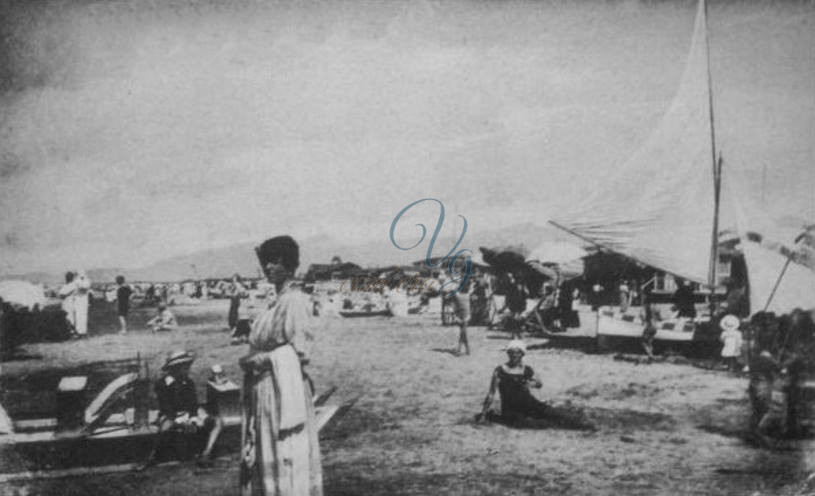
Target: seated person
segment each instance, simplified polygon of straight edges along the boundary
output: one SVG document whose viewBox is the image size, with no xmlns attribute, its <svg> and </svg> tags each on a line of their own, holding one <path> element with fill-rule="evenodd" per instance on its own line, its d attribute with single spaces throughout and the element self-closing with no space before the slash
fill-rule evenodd
<svg viewBox="0 0 815 496">
<path fill-rule="evenodd" d="M 151 328 L 153 332 L 174 330 L 178 328 L 178 324 L 174 314 L 170 311 L 165 303 L 160 303 L 158 307 L 158 315 L 148 321 L 147 324 Z"/>
<path fill-rule="evenodd" d="M 177 454 L 186 459 L 186 447 L 190 439 L 188 435 L 199 445 L 205 440 L 203 447 L 198 456 L 198 465 L 211 467 L 213 447 L 223 427 L 223 422 L 221 417 L 210 415 L 204 410 L 198 407 L 195 385 L 189 377 L 189 370 L 194 358 L 191 353 L 184 351 L 177 351 L 170 354 L 162 369 L 166 374 L 156 382 L 154 386 L 159 406 L 159 416 L 157 420 L 159 431 L 152 450 L 144 467 L 154 464 L 157 453 L 168 446 L 173 448 Z"/>
<path fill-rule="evenodd" d="M 493 373 L 488 394 L 485 398 L 481 414 L 477 415 L 477 420 L 484 420 L 502 423 L 510 427 L 525 428 L 546 428 L 593 429 L 592 425 L 586 421 L 582 412 L 578 410 L 554 407 L 540 401 L 531 394 L 530 388 L 541 388 L 542 384 L 531 367 L 522 363 L 526 348 L 522 340 L 512 340 L 506 349 L 509 361 L 496 367 Z M 501 407 L 500 413 L 495 413 L 491 408 L 496 390 L 499 394 Z"/>
</svg>

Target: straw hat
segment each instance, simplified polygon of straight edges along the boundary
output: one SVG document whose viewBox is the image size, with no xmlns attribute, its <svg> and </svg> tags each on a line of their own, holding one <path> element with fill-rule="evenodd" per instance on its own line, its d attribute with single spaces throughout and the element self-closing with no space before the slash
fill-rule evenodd
<svg viewBox="0 0 815 496">
<path fill-rule="evenodd" d="M 525 354 L 526 352 L 526 347 L 525 343 L 521 340 L 516 339 L 509 342 L 505 348 L 505 351 L 518 350 Z"/>
<path fill-rule="evenodd" d="M 186 351 L 181 350 L 179 351 L 175 351 L 170 353 L 164 365 L 162 366 L 162 370 L 168 370 L 176 366 L 188 364 L 192 363 L 195 359 L 193 354 Z"/>
<path fill-rule="evenodd" d="M 729 314 L 722 318 L 719 324 L 720 328 L 725 331 L 736 330 L 740 324 L 740 320 L 735 315 Z"/>
</svg>

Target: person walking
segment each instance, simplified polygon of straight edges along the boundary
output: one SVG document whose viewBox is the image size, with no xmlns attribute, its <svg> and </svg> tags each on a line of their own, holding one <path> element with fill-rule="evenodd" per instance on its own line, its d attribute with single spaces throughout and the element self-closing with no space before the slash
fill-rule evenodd
<svg viewBox="0 0 815 496">
<path fill-rule="evenodd" d="M 124 335 L 127 331 L 127 317 L 129 310 L 130 301 L 133 291 L 131 287 L 127 284 L 126 284 L 124 276 L 118 275 L 116 278 L 117 290 L 116 294 L 117 312 L 118 318 L 120 325 L 120 333 Z"/>
</svg>

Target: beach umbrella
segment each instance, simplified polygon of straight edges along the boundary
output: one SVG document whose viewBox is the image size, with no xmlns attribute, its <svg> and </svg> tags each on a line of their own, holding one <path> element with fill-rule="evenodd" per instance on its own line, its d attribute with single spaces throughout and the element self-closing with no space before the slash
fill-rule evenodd
<svg viewBox="0 0 815 496">
<path fill-rule="evenodd" d="M 45 295 L 42 287 L 26 281 L 14 280 L 8 280 L 6 281 L 0 281 L 0 297 L 5 302 L 18 306 L 33 309 L 35 305 L 43 307 L 46 301 Z"/>
<path fill-rule="evenodd" d="M 551 280 L 558 280 L 558 272 L 556 268 L 549 266 L 537 261 L 529 261 L 525 263 L 529 269 L 533 271 L 539 275 Z"/>
<path fill-rule="evenodd" d="M 496 270 L 512 272 L 526 269 L 526 257 L 529 252 L 521 248 L 515 248 L 493 249 L 482 247 L 480 249 L 484 261 Z"/>
<path fill-rule="evenodd" d="M 787 313 L 798 307 L 807 310 L 815 308 L 815 260 L 813 246 L 815 238 L 815 228 L 810 226 L 802 232 L 776 237 L 772 235 L 768 236 L 764 232 L 748 231 L 742 239 L 742 251 L 744 255 L 748 273 L 751 314 L 763 310 L 779 313 Z"/>
</svg>

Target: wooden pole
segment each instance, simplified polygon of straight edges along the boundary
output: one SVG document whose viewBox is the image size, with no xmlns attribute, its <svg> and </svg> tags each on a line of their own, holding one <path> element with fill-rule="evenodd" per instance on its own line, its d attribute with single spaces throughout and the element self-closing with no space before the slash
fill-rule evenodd
<svg viewBox="0 0 815 496">
<path fill-rule="evenodd" d="M 707 17 L 707 0 L 701 0 L 704 18 L 704 38 L 706 55 L 709 114 L 709 122 L 711 142 L 711 152 L 714 192 L 713 229 L 711 243 L 711 258 L 709 268 L 708 283 L 710 290 L 710 311 L 712 319 L 716 309 L 716 298 L 715 291 L 716 287 L 718 256 L 718 229 L 721 177 L 722 167 L 722 159 L 719 154 L 717 161 L 717 154 L 715 132 L 715 125 L 712 89 L 712 82 Z"/>
</svg>

